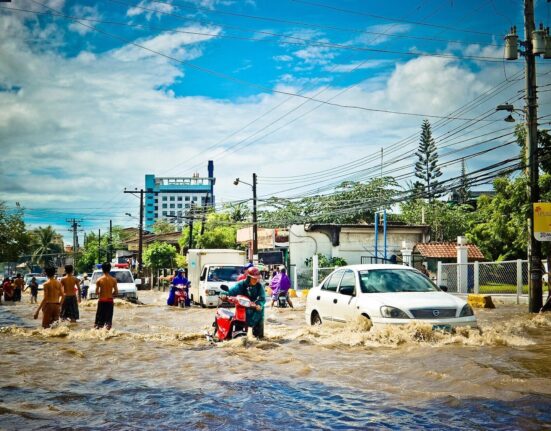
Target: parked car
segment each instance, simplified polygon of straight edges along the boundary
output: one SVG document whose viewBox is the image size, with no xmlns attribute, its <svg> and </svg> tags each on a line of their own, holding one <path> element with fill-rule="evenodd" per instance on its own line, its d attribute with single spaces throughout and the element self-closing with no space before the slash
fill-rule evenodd
<svg viewBox="0 0 551 431">
<path fill-rule="evenodd" d="M 368 319 L 373 325 L 396 324 L 407 324 L 413 322 L 421 322 L 445 329 L 460 326 L 477 327 L 477 322 L 472 309 L 465 300 L 444 292 L 418 270 L 407 266 L 397 265 L 370 264 L 366 265 L 353 265 L 341 267 L 332 272 L 319 286 L 310 290 L 307 297 L 305 317 L 308 324 L 313 325 L 327 321 L 342 322 L 352 321 L 358 318 Z"/>
<path fill-rule="evenodd" d="M 141 280 L 139 279 L 134 280 L 131 272 L 129 269 L 117 268 L 113 268 L 109 274 L 117 279 L 118 297 L 134 299 L 138 299 L 136 285 L 141 284 Z M 96 291 L 96 282 L 103 274 L 102 270 L 97 270 L 93 271 L 88 292 L 88 298 L 93 299 L 97 298 L 95 291 Z"/>
<path fill-rule="evenodd" d="M 43 275 L 40 273 L 28 273 L 24 275 L 24 281 L 25 285 L 28 285 L 32 278 L 33 277 L 38 277 Z"/>
<path fill-rule="evenodd" d="M 38 288 L 39 290 L 43 290 L 44 286 L 43 287 L 44 283 L 49 279 L 47 277 L 41 276 L 35 276 L 35 279 L 38 285 Z M 32 276 L 30 280 L 29 278 L 29 282 L 30 282 L 32 278 Z"/>
</svg>

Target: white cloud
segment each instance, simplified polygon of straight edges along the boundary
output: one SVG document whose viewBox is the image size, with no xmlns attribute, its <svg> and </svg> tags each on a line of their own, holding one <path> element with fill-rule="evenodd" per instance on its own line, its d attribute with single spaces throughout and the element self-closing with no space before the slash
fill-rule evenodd
<svg viewBox="0 0 551 431">
<path fill-rule="evenodd" d="M 97 6 L 92 7 L 79 5 L 75 5 L 71 10 L 72 15 L 80 18 L 98 20 L 102 18 L 101 14 L 97 11 Z M 67 27 L 72 31 L 76 32 L 81 35 L 86 34 L 94 30 L 92 28 L 82 25 L 77 22 L 73 22 Z M 83 21 L 85 24 L 93 26 L 95 24 L 92 22 Z"/>
<path fill-rule="evenodd" d="M 141 0 L 136 7 L 130 7 L 127 12 L 127 16 L 132 17 L 144 15 L 148 21 L 154 16 L 159 19 L 168 13 L 172 13 L 174 9 L 174 6 L 168 2 L 164 3 L 157 2 L 145 0 Z"/>
<path fill-rule="evenodd" d="M 0 137 L 3 165 L 11 167 L 1 175 L 0 190 L 3 198 L 31 207 L 101 207 L 113 217 L 123 217 L 137 203 L 121 193 L 123 187 L 143 187 L 144 174 L 187 176 L 196 170 L 205 175 L 207 158 L 214 158 L 217 181 L 215 189 L 218 201 L 250 197 L 250 189 L 232 186 L 236 173 L 247 179 L 254 171 L 260 175 L 259 196 L 292 186 L 263 184 L 262 177 L 294 175 L 327 169 L 385 149 L 385 157 L 412 154 L 416 146 L 415 138 L 408 146 L 398 147 L 394 144 L 408 135 L 418 133 L 422 118 L 322 106 L 303 116 L 319 104 L 313 101 L 299 108 L 304 101 L 281 94 L 260 94 L 233 102 L 197 96 L 176 96 L 170 91 L 160 90 L 185 77 L 179 65 L 128 46 L 102 53 L 83 51 L 74 57 L 67 58 L 52 51 L 37 51 L 25 42 L 33 32 L 11 17 L 0 18 L 0 50 L 3 54 L 0 64 L 0 85 L 21 86 L 20 92 L 0 92 Z M 447 114 L 503 80 L 503 65 L 483 64 L 480 69 L 472 70 L 451 59 L 421 57 L 397 64 L 394 68 L 367 80 L 340 95 L 341 88 L 329 88 L 317 96 L 322 84 L 308 92 L 309 96 L 327 100 L 337 96 L 332 102 L 383 109 L 437 115 Z M 174 33 L 165 34 L 139 42 L 153 49 L 181 57 L 201 55 L 200 45 L 208 38 Z M 510 91 L 462 116 L 475 117 L 513 94 L 520 88 L 512 86 Z M 264 137 L 272 128 L 247 138 L 294 108 L 298 109 L 274 127 L 296 120 L 280 131 Z M 301 57 L 306 61 L 330 61 L 330 52 L 308 52 Z M 300 84 L 290 75 L 279 89 L 295 92 L 300 91 Z M 227 136 L 280 104 L 278 108 L 235 136 Z M 223 153 L 206 148 L 223 141 L 225 148 L 236 144 L 235 151 Z M 90 217 L 99 227 L 109 221 Z M 456 121 L 450 123 L 450 128 L 464 123 Z M 446 169 L 444 176 L 454 171 Z M 548 114 L 541 108 L 540 115 Z"/>
<path fill-rule="evenodd" d="M 402 24 L 394 23 L 392 24 L 387 24 L 370 26 L 365 29 L 365 33 L 361 34 L 349 42 L 350 45 L 355 45 L 376 46 L 396 38 L 391 35 L 400 35 L 409 32 L 413 27 L 409 24 Z"/>
<path fill-rule="evenodd" d="M 358 61 L 346 64 L 329 64 L 324 67 L 324 70 L 334 72 L 346 73 L 358 70 L 373 69 L 388 65 L 394 63 L 389 60 L 366 60 L 364 61 Z"/>
<path fill-rule="evenodd" d="M 200 56 L 203 52 L 198 48 L 188 46 L 201 42 L 208 41 L 220 33 L 220 28 L 214 27 L 189 26 L 179 28 L 173 31 L 169 31 L 148 39 L 138 39 L 135 43 L 141 46 L 127 45 L 114 51 L 113 56 L 118 59 L 125 61 L 135 61 L 146 58 L 155 57 L 159 53 L 177 58 L 179 60 L 191 60 Z M 202 34 L 192 34 L 194 33 L 204 33 Z"/>
<path fill-rule="evenodd" d="M 279 56 L 275 56 L 272 58 L 276 61 L 285 62 L 289 62 L 293 60 L 293 57 L 292 57 L 288 55 L 277 55 Z"/>
</svg>

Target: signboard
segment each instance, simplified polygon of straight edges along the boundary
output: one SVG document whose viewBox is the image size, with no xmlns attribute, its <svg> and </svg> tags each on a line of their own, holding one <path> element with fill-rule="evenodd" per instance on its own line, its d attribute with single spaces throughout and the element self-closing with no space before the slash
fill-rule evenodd
<svg viewBox="0 0 551 431">
<path fill-rule="evenodd" d="M 551 241 L 551 203 L 534 203 L 534 236 L 536 240 L 541 241 Z"/>
<path fill-rule="evenodd" d="M 280 251 L 272 251 L 268 252 L 259 252 L 258 255 L 258 261 L 263 263 L 265 265 L 276 265 L 283 264 L 283 253 Z"/>
</svg>

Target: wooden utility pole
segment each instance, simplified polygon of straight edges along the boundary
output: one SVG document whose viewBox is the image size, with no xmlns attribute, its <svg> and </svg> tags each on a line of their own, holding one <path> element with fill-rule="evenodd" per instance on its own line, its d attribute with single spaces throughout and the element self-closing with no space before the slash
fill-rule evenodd
<svg viewBox="0 0 551 431">
<path fill-rule="evenodd" d="M 540 201 L 538 144 L 537 131 L 537 107 L 536 72 L 535 55 L 533 51 L 532 35 L 535 29 L 534 10 L 534 0 L 525 0 L 524 4 L 525 24 L 525 49 L 526 71 L 525 75 L 526 83 L 526 151 L 528 186 L 528 191 L 530 206 L 528 224 L 529 239 L 528 244 L 529 299 L 529 311 L 535 313 L 539 312 L 543 304 L 542 299 L 542 260 L 541 243 L 534 238 L 534 204 Z"/>
</svg>

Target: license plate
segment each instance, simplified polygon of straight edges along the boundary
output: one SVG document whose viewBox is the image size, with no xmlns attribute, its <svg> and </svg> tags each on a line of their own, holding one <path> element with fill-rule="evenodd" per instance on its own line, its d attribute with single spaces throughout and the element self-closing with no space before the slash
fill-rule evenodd
<svg viewBox="0 0 551 431">
<path fill-rule="evenodd" d="M 446 332 L 452 332 L 452 326 L 447 324 L 442 324 L 438 325 L 434 325 L 432 326 L 432 330 Z"/>
</svg>

